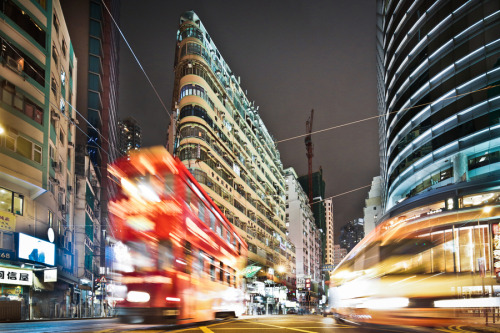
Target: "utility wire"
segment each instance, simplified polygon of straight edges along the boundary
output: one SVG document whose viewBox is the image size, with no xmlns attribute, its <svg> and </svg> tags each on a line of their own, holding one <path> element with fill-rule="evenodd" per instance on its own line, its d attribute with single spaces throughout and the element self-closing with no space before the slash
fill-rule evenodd
<svg viewBox="0 0 500 333">
<path fill-rule="evenodd" d="M 348 194 L 371 186 L 371 184 L 367 185 L 350 190 L 342 193 L 331 196 L 321 200 L 311 202 L 311 206 L 317 203 L 319 203 L 325 201 L 325 200 L 334 198 Z"/>
<path fill-rule="evenodd" d="M 435 101 L 430 102 L 417 105 L 403 109 L 390 112 L 379 115 L 366 118 L 327 128 L 325 129 L 315 131 L 311 133 L 299 135 L 292 137 L 276 141 L 276 143 L 280 143 L 304 137 L 315 134 L 321 133 L 327 131 L 344 127 L 366 121 L 383 117 L 387 115 L 405 111 L 420 107 L 429 105 L 438 102 L 459 97 L 478 92 L 495 88 L 500 86 L 500 84 L 496 85 L 493 85 L 472 91 L 444 98 L 440 98 Z"/>
<path fill-rule="evenodd" d="M 166 112 L 167 112 L 168 116 L 172 116 L 170 112 L 165 105 L 159 94 L 143 67 L 133 50 L 130 45 L 122 31 L 108 8 L 105 3 L 104 0 L 101 0 L 102 3 L 109 15 L 117 29 L 122 37 L 133 56 L 147 79 L 150 85 L 154 91 L 158 99 Z"/>
</svg>

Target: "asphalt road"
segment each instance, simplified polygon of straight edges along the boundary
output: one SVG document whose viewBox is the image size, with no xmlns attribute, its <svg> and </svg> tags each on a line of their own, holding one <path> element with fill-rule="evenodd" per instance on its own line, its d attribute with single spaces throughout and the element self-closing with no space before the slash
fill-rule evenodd
<svg viewBox="0 0 500 333">
<path fill-rule="evenodd" d="M 165 325 L 128 325 L 119 323 L 116 319 L 94 319 L 46 321 L 11 323 L 0 323 L 0 332 L 31 332 L 35 333 L 76 332 L 88 332 L 115 333 L 119 332 L 152 333 L 167 332 L 171 333 L 184 332 L 189 333 L 193 332 L 212 333 L 261 333 L 265 332 L 278 333 L 292 333 L 296 332 L 309 333 L 328 333 L 332 332 L 351 333 L 378 333 L 382 332 L 419 333 L 441 332 L 454 333 L 474 333 L 457 326 L 434 329 L 407 327 L 362 327 L 348 323 L 337 324 L 331 316 L 326 318 L 316 315 L 278 315 L 274 316 L 246 316 L 241 318 L 211 322 L 182 327 Z"/>
</svg>

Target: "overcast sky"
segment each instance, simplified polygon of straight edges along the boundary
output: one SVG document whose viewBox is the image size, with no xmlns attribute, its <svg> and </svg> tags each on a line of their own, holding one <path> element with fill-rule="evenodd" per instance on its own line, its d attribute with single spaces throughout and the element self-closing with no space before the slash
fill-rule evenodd
<svg viewBox="0 0 500 333">
<path fill-rule="evenodd" d="M 173 71 L 177 29 L 181 13 L 187 10 L 194 10 L 200 18 L 218 49 L 236 76 L 241 76 L 241 87 L 248 91 L 248 98 L 260 106 L 259 113 L 269 131 L 277 141 L 305 133 L 305 124 L 311 109 L 315 109 L 313 131 L 339 125 L 377 115 L 375 55 L 375 0 L 334 0 L 294 1 L 290 0 L 244 1 L 168 1 L 154 0 L 132 1 L 123 0 L 120 24 L 125 35 L 166 105 L 170 109 L 174 78 Z M 378 143 L 378 122 L 377 119 L 313 135 L 314 152 L 313 169 L 323 168 L 327 197 L 370 184 L 373 177 L 379 174 Z M 120 59 L 120 83 L 119 118 L 134 116 L 138 121 L 143 131 L 143 146 L 164 144 L 168 122 L 167 114 L 125 44 L 121 42 Z M 369 187 L 337 198 L 333 200 L 337 239 L 339 227 L 354 218 L 363 217 L 363 206 Z M 283 142 L 278 145 L 284 167 L 293 166 L 299 175 L 308 173 L 304 138 Z"/>
</svg>

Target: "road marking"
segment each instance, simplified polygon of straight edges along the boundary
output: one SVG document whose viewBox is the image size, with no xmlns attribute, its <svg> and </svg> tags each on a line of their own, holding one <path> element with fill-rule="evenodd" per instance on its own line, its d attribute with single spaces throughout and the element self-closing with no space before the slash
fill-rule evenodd
<svg viewBox="0 0 500 333">
<path fill-rule="evenodd" d="M 335 326 L 330 326 L 310 327 L 287 327 L 275 326 L 277 327 L 272 327 L 268 328 L 268 330 L 275 329 L 293 329 L 291 330 L 300 329 L 321 329 L 340 328 L 353 328 L 353 326 L 347 326 L 343 327 Z M 217 330 L 253 330 L 262 329 L 259 327 L 246 327 L 244 328 L 240 327 L 234 328 L 217 328 Z"/>
<path fill-rule="evenodd" d="M 279 328 L 283 329 L 287 329 L 301 332 L 308 333 L 316 333 L 318 332 L 314 332 L 300 329 L 296 328 L 287 327 L 274 325 L 257 322 L 253 322 L 260 325 L 264 325 L 266 326 Z"/>
<path fill-rule="evenodd" d="M 205 326 L 200 326 L 199 329 L 205 333 L 214 333 L 214 332 Z"/>
<path fill-rule="evenodd" d="M 468 331 L 461 328 L 463 326 L 452 325 L 445 328 L 438 328 L 437 330 L 449 333 L 458 333 L 456 332 L 465 333 L 475 333 L 472 331 Z"/>
</svg>

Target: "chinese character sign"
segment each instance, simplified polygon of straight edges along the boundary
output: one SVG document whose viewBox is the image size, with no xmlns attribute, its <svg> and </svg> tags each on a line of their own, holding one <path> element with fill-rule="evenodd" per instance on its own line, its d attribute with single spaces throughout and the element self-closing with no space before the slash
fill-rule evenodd
<svg viewBox="0 0 500 333">
<path fill-rule="evenodd" d="M 0 267 L 0 284 L 11 284 L 31 286 L 33 282 L 33 272 L 29 270 L 24 270 L 5 267 Z"/>
<path fill-rule="evenodd" d="M 16 223 L 16 219 L 15 215 L 8 212 L 0 211 L 0 230 L 12 231 L 13 232 L 15 231 Z"/>
</svg>

